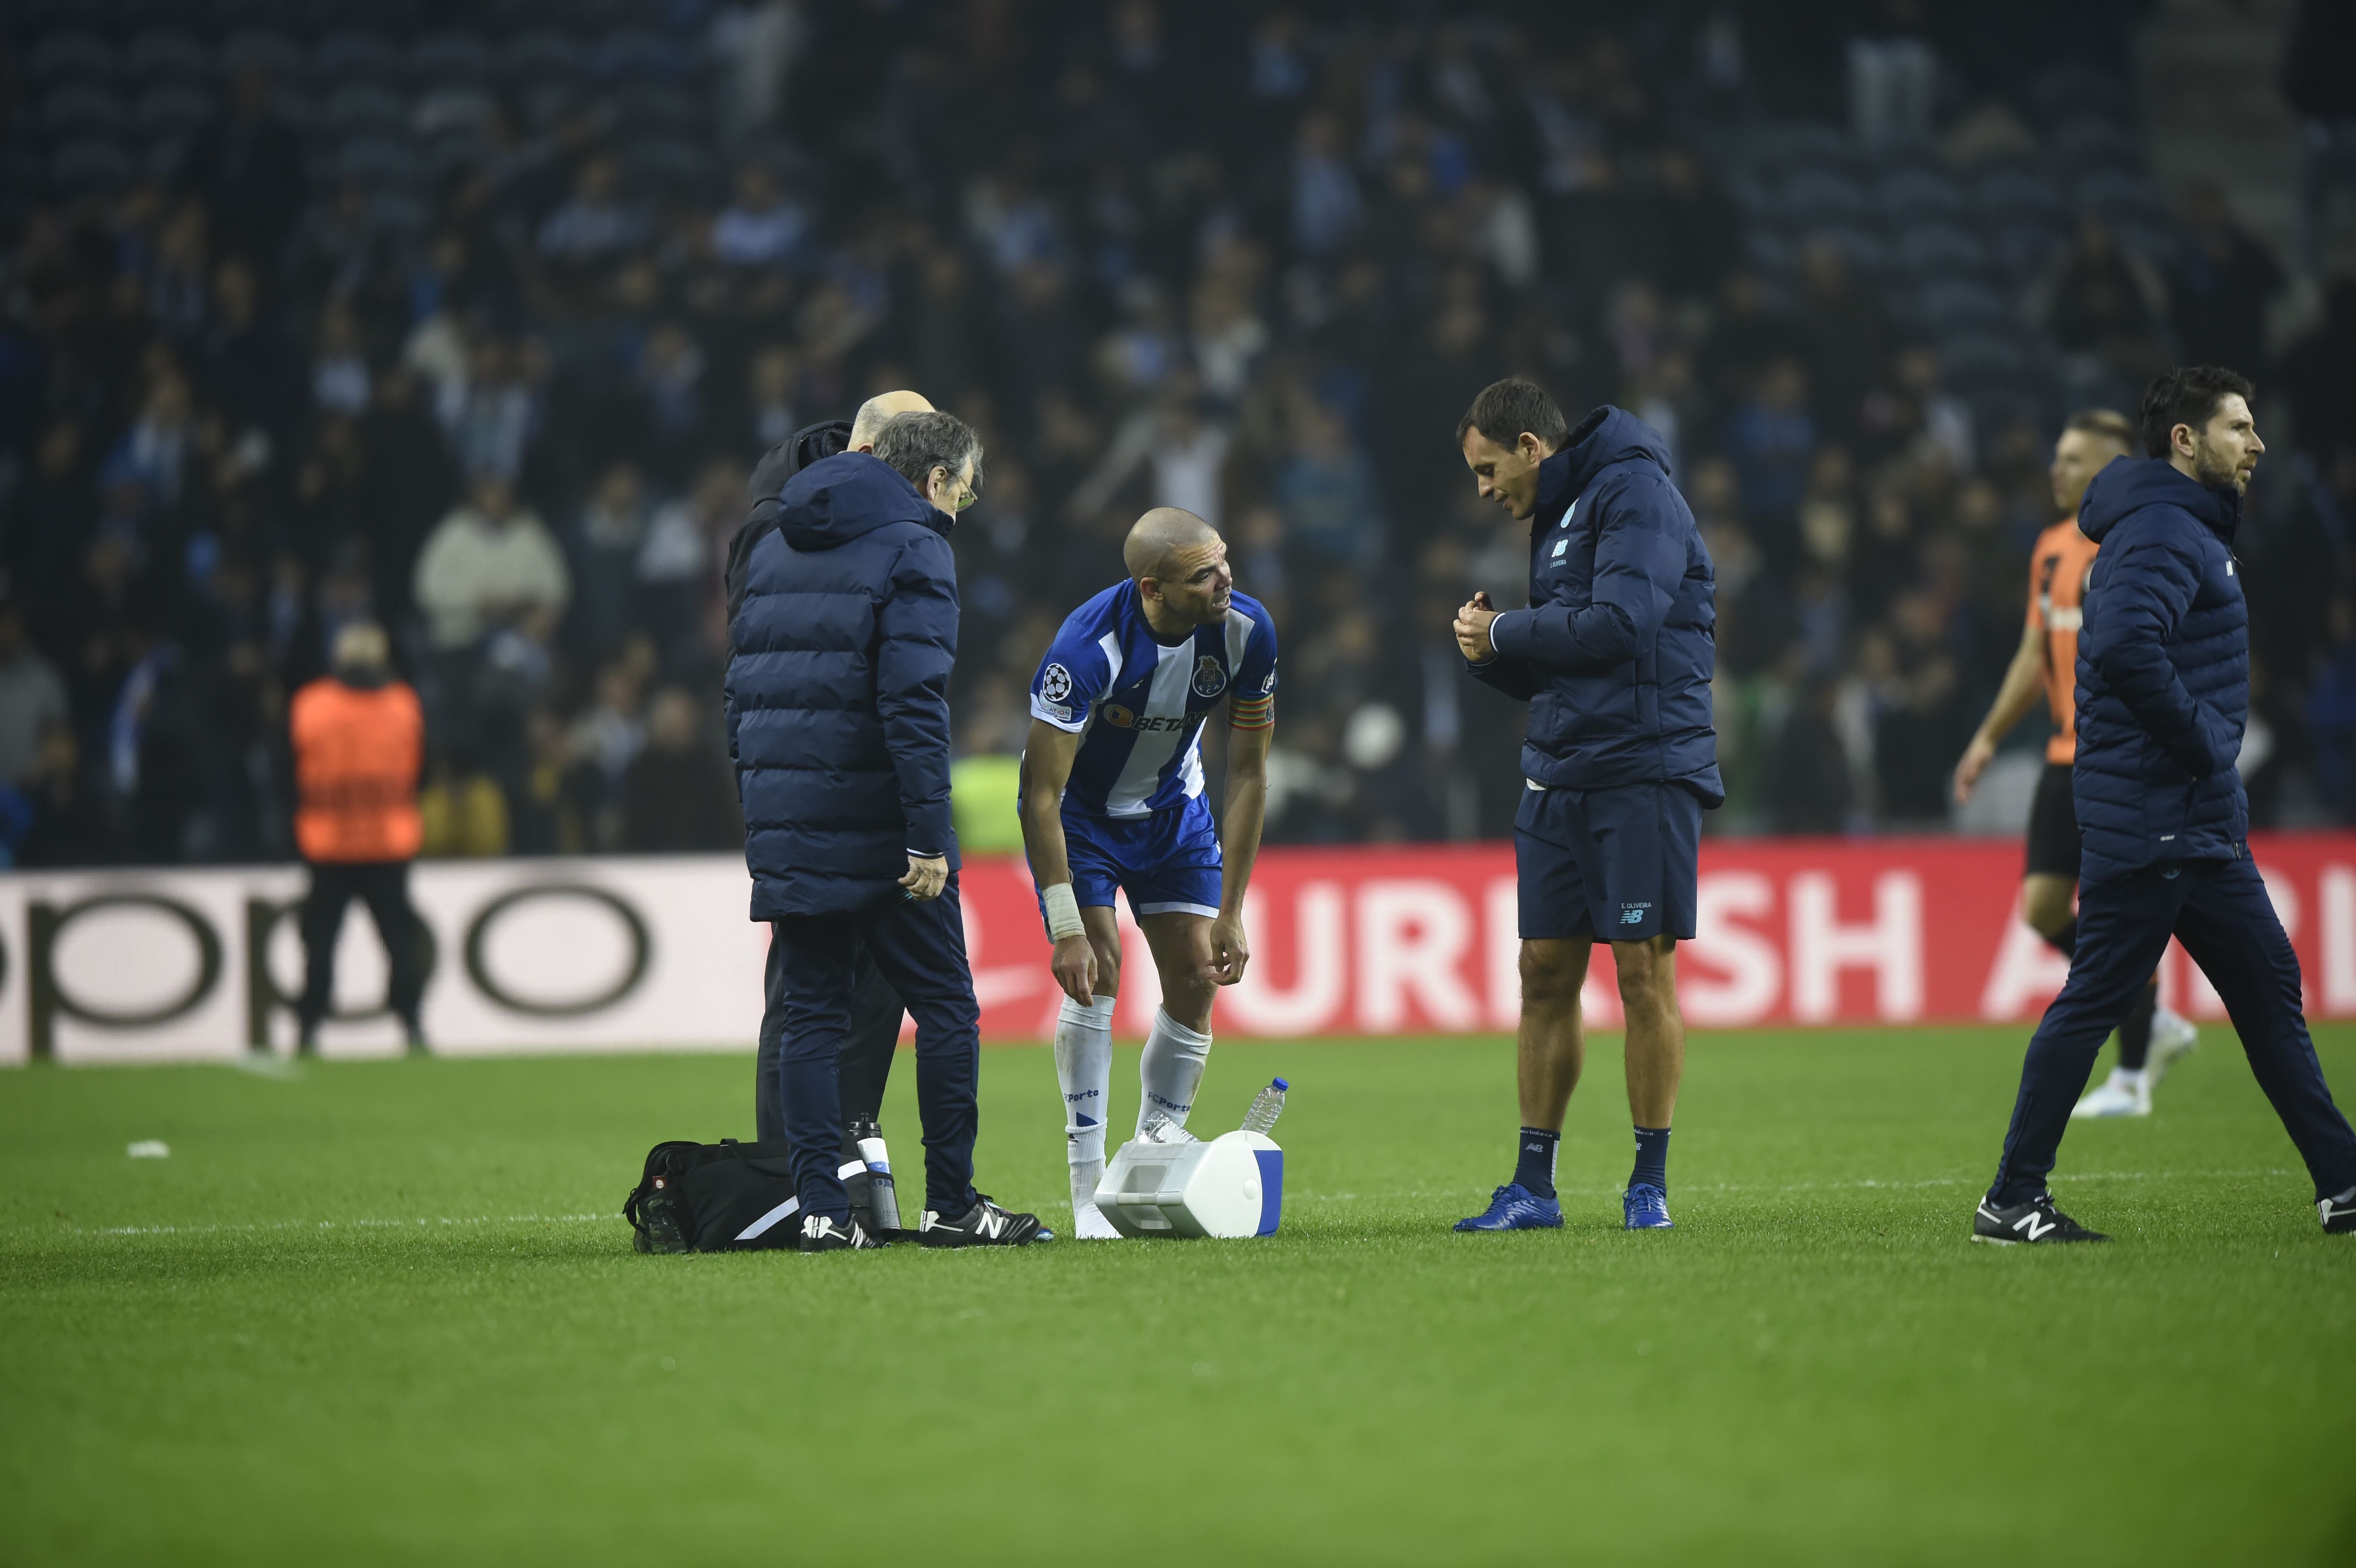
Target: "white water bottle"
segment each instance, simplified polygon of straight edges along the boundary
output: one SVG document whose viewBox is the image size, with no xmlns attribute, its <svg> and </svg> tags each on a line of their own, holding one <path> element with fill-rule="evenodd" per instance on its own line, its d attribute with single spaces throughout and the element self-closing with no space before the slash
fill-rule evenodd
<svg viewBox="0 0 2356 1568">
<path fill-rule="evenodd" d="M 1266 1136 L 1277 1122 L 1284 1106 L 1288 1084 L 1286 1080 L 1280 1077 L 1272 1080 L 1270 1085 L 1261 1090 L 1251 1104 L 1241 1124 L 1241 1130 Z"/>
</svg>

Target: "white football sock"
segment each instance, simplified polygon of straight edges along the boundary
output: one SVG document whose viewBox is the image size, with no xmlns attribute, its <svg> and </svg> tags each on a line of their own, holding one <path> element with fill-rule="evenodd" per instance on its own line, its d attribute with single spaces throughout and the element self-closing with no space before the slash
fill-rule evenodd
<svg viewBox="0 0 2356 1568">
<path fill-rule="evenodd" d="M 1147 1117 L 1157 1113 L 1182 1128 L 1192 1108 L 1212 1042 L 1210 1032 L 1196 1032 L 1175 1022 L 1165 1010 L 1158 1008 L 1141 1060 L 1141 1097 L 1138 1125 L 1141 1134 Z"/>
<path fill-rule="evenodd" d="M 1108 1103 L 1112 1049 L 1111 1035 L 1115 998 L 1100 996 L 1086 1008 L 1067 997 L 1061 1004 L 1055 1040 L 1056 1070 L 1066 1108 L 1067 1149 L 1075 1206 L 1091 1201 L 1105 1162 L 1105 1126 Z"/>
</svg>

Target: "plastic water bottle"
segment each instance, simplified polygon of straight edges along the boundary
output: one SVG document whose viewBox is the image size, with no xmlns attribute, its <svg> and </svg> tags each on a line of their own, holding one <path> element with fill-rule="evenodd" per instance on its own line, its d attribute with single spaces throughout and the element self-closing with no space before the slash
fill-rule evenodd
<svg viewBox="0 0 2356 1568">
<path fill-rule="evenodd" d="M 1269 1086 L 1261 1090 L 1251 1104 L 1241 1124 L 1241 1130 L 1265 1136 L 1269 1133 L 1282 1112 L 1289 1085 L 1281 1077 L 1273 1079 Z"/>
<path fill-rule="evenodd" d="M 890 1166 L 887 1148 L 876 1121 L 864 1119 L 852 1122 L 848 1129 L 869 1175 L 869 1214 L 875 1228 L 886 1232 L 895 1232 L 901 1229 L 895 1185 Z"/>
</svg>

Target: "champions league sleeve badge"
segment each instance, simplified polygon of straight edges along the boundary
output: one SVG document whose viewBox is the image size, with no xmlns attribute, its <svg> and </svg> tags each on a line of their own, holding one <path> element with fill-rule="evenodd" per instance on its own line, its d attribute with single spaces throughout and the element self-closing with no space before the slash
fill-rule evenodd
<svg viewBox="0 0 2356 1568">
<path fill-rule="evenodd" d="M 1061 704 L 1068 700 L 1072 688 L 1072 677 L 1066 667 L 1060 663 L 1050 663 L 1043 673 L 1041 684 L 1041 696 L 1050 702 Z"/>
</svg>

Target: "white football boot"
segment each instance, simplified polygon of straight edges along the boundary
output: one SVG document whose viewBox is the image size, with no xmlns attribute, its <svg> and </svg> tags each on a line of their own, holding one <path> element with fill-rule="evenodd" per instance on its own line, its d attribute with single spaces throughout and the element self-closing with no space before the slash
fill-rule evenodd
<svg viewBox="0 0 2356 1568">
<path fill-rule="evenodd" d="M 2071 1113 L 2072 1120 L 2129 1116 L 2143 1117 L 2151 1114 L 2151 1073 L 2115 1067 L 2105 1082 L 2079 1101 Z"/>
</svg>

